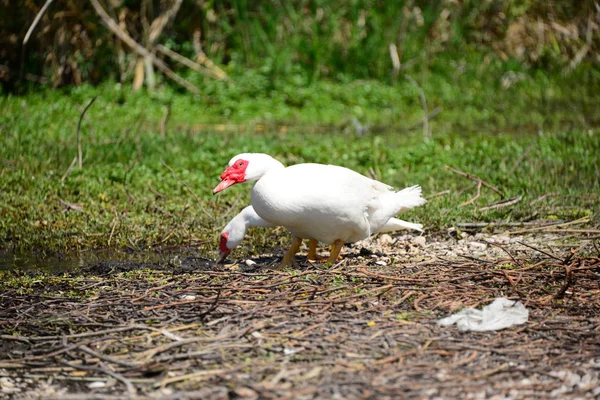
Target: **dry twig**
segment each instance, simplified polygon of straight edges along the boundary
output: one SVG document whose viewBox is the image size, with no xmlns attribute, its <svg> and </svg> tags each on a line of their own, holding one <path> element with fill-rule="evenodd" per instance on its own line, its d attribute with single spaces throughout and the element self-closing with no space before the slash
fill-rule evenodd
<svg viewBox="0 0 600 400">
<path fill-rule="evenodd" d="M 80 115 L 77 126 L 76 134 L 77 136 L 77 146 L 78 152 L 77 154 L 78 166 L 81 171 L 82 168 L 82 151 L 81 134 L 80 132 L 81 128 L 81 124 L 84 116 L 87 111 L 95 101 L 98 96 L 94 96 L 85 107 Z"/>
</svg>

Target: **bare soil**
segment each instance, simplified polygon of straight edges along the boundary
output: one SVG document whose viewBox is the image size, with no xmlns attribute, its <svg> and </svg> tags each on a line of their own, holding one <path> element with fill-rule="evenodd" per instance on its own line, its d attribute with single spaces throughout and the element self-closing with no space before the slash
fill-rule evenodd
<svg viewBox="0 0 600 400">
<path fill-rule="evenodd" d="M 19 399 L 90 399 L 99 398 L 230 399 L 401 398 L 514 399 L 553 398 L 591 399 L 600 397 L 600 254 L 597 240 L 582 233 L 578 235 L 552 234 L 509 236 L 484 234 L 428 237 L 382 235 L 372 241 L 359 243 L 345 250 L 345 258 L 334 266 L 309 262 L 299 254 L 296 268 L 282 271 L 271 269 L 281 258 L 267 255 L 216 267 L 211 260 L 190 256 L 174 257 L 155 263 L 105 261 L 48 279 L 32 280 L 28 293 L 16 287 L 0 292 L 0 397 Z M 481 307 L 502 296 L 521 301 L 531 311 L 527 324 L 493 332 L 461 332 L 455 327 L 440 327 L 436 321 L 464 307 Z"/>
</svg>

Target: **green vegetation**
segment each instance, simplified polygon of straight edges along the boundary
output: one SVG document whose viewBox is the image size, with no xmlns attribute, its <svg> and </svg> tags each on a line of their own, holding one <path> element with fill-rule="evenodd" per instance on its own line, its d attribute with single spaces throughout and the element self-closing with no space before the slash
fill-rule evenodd
<svg viewBox="0 0 600 400">
<path fill-rule="evenodd" d="M 543 1 L 461 2 L 406 0 L 396 2 L 320 0 L 284 4 L 274 0 L 215 2 L 69 2 L 57 0 L 46 10 L 26 47 L 22 47 L 23 26 L 29 26 L 42 5 L 32 1 L 1 15 L 0 56 L 0 135 L 3 147 L 0 157 L 0 246 L 46 253 L 102 248 L 148 249 L 187 244 L 199 247 L 202 254 L 212 255 L 220 228 L 249 201 L 249 186 L 237 186 L 213 198 L 211 191 L 230 157 L 243 151 L 266 152 L 289 164 L 308 161 L 343 165 L 398 187 L 420 183 L 432 201 L 404 217 L 423 223 L 432 232 L 441 231 L 458 222 L 507 220 L 598 218 L 600 127 L 600 74 L 597 67 L 600 30 L 592 21 L 599 13 L 592 2 Z M 136 41 L 157 55 L 201 94 L 195 97 L 160 74 L 143 68 L 143 59 L 116 38 L 121 36 L 107 28 L 98 4 Z M 273 231 L 253 230 L 247 244 L 267 249 L 286 241 L 281 229 Z M 158 45 L 176 51 L 222 79 L 212 79 L 168 58 Z M 77 153 L 77 124 L 83 108 L 97 96 L 82 122 L 83 169 L 72 163 Z M 476 183 L 445 167 L 476 175 L 499 190 L 499 195 L 484 185 L 478 198 Z M 513 205 L 485 211 L 485 206 L 522 195 Z M 132 91 L 132 80 L 139 85 L 155 83 L 155 90 Z M 155 21 L 170 20 L 156 31 Z M 423 116 L 429 115 L 427 131 L 423 126 Z"/>
<path fill-rule="evenodd" d="M 422 222 L 430 231 L 440 231 L 458 222 L 505 220 L 597 218 L 600 183 L 598 113 L 597 89 L 592 85 L 572 86 L 573 78 L 547 77 L 542 73 L 529 74 L 504 90 L 499 82 L 505 73 L 500 64 L 483 67 L 474 64 L 454 79 L 440 72 L 419 80 L 431 110 L 439 106 L 443 111 L 429 122 L 433 138 L 424 139 L 421 124 L 423 114 L 417 89 L 407 79 L 390 86 L 374 81 L 335 82 L 298 82 L 292 76 L 282 90 L 268 92 L 263 86 L 266 79 L 251 74 L 237 78 L 234 86 L 215 82 L 205 92 L 211 103 L 166 88 L 154 93 L 134 93 L 111 82 L 95 88 L 84 86 L 57 91 L 43 90 L 23 97 L 7 96 L 0 98 L 0 130 L 4 142 L 0 168 L 0 239 L 3 244 L 20 250 L 67 251 L 107 247 L 141 249 L 187 244 L 199 246 L 201 253 L 212 256 L 220 228 L 249 201 L 249 185 L 238 185 L 215 197 L 211 192 L 230 157 L 244 151 L 266 152 L 289 164 L 308 161 L 343 165 L 398 187 L 421 183 L 427 197 L 447 190 L 451 193 L 432 198 L 427 205 L 404 215 L 404 219 Z M 265 248 L 288 241 L 282 231 L 252 230 L 247 245 Z M 481 197 L 471 204 L 460 207 L 477 193 L 472 181 L 446 169 L 445 165 L 476 175 L 500 189 L 502 197 L 483 186 Z M 98 96 L 82 122 L 83 167 L 67 170 L 77 152 L 76 129 L 81 110 L 94 96 Z M 493 202 L 523 195 L 523 199 L 513 206 L 487 211 L 477 210 Z M 168 104 L 171 110 L 163 139 L 161 125 Z M 370 128 L 359 136 L 351 119 Z M 530 202 L 549 193 L 558 194 L 541 199 L 533 208 Z"/>
</svg>

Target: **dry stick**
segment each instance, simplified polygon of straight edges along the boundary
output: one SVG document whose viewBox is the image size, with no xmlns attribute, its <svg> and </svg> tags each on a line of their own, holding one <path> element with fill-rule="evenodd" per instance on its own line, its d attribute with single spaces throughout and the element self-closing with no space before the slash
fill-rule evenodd
<svg viewBox="0 0 600 400">
<path fill-rule="evenodd" d="M 209 217 L 213 219 L 215 219 L 215 217 L 208 212 L 203 205 L 201 201 L 188 184 L 182 180 L 178 177 L 173 169 L 162 160 L 161 161 L 161 162 L 172 174 L 175 179 L 180 183 L 190 192 L 197 202 L 204 213 Z"/>
<path fill-rule="evenodd" d="M 462 207 L 473 203 L 481 196 L 481 192 L 482 182 L 480 179 L 477 183 L 477 191 L 475 196 L 469 200 L 459 205 L 459 207 Z"/>
<path fill-rule="evenodd" d="M 536 226 L 546 226 L 550 227 L 565 222 L 561 220 L 550 223 L 528 222 L 501 222 L 503 221 L 495 222 L 475 222 L 457 223 L 456 226 L 462 228 L 468 229 L 483 228 L 487 227 L 491 225 L 499 227 L 513 227 Z"/>
<path fill-rule="evenodd" d="M 148 182 L 147 185 L 150 191 L 158 197 L 162 199 L 168 198 L 167 197 L 167 196 L 159 192 L 155 189 L 152 186 L 150 182 Z"/>
<path fill-rule="evenodd" d="M 217 79 L 222 79 L 212 71 L 191 60 L 160 44 L 159 44 L 154 47 L 162 53 L 174 60 L 182 64 L 195 71 L 211 77 Z"/>
<path fill-rule="evenodd" d="M 495 246 L 499 248 L 505 252 L 512 260 L 513 262 L 521 268 L 523 268 L 523 266 L 505 247 L 497 243 L 486 240 L 484 240 L 486 243 L 492 246 Z"/>
<path fill-rule="evenodd" d="M 439 192 L 426 197 L 424 197 L 428 200 L 438 197 L 446 195 L 451 193 L 451 191 L 449 190 L 446 190 Z"/>
<path fill-rule="evenodd" d="M 98 96 L 94 96 L 87 105 L 84 109 L 80 115 L 80 117 L 77 126 L 77 144 L 78 152 L 77 156 L 78 162 L 78 166 L 81 171 L 82 168 L 82 153 L 81 136 L 80 132 L 81 128 L 81 124 L 84 116 L 87 111 L 95 101 Z"/>
<path fill-rule="evenodd" d="M 24 77 L 24 71 L 23 67 L 25 64 L 25 57 L 26 47 L 30 37 L 44 14 L 53 1 L 54 0 L 47 0 L 34 19 L 33 23 L 28 30 L 24 38 L 23 43 L 21 54 L 21 59 L 20 78 Z"/>
<path fill-rule="evenodd" d="M 112 358 L 103 354 L 99 353 L 84 345 L 83 345 L 78 348 L 88 354 L 105 361 L 118 365 L 129 368 L 139 368 L 140 364 L 136 363 L 132 363 Z"/>
<path fill-rule="evenodd" d="M 72 161 L 68 168 L 67 169 L 64 175 L 62 176 L 61 181 L 61 182 L 65 182 L 64 181 L 69 174 L 72 169 L 76 163 L 78 158 L 75 156 Z"/>
<path fill-rule="evenodd" d="M 199 89 L 191 83 L 173 72 L 164 62 L 138 43 L 124 31 L 120 27 L 105 11 L 97 0 L 90 0 L 96 12 L 100 17 L 105 25 L 125 43 L 139 55 L 151 59 L 154 65 L 160 70 L 169 78 L 173 80 L 194 94 L 199 95 L 200 93 Z"/>
<path fill-rule="evenodd" d="M 184 0 L 174 0 L 172 7 L 163 14 L 156 18 L 152 23 L 150 27 L 150 32 L 148 38 L 149 44 L 153 45 L 156 41 L 170 20 L 172 20 L 178 12 L 183 1 Z"/>
<path fill-rule="evenodd" d="M 35 29 L 41 18 L 53 1 L 54 0 L 47 0 L 36 16 L 32 24 L 28 30 L 23 41 L 23 46 L 26 46 L 28 42 L 31 35 Z"/>
<path fill-rule="evenodd" d="M 496 187 L 486 182 L 477 176 L 472 174 L 463 172 L 455 169 L 447 165 L 443 166 L 452 172 L 469 179 L 477 183 L 481 181 L 482 185 L 492 190 L 501 196 L 503 196 L 503 193 Z"/>
<path fill-rule="evenodd" d="M 78 204 L 72 203 L 67 202 L 60 198 L 58 198 L 59 202 L 63 205 L 68 209 L 77 211 L 81 212 L 86 213 L 82 206 Z"/>
<path fill-rule="evenodd" d="M 524 229 L 507 233 L 511 235 L 530 232 L 542 230 L 547 231 L 564 231 L 562 230 L 555 230 L 556 228 L 561 227 L 573 225 L 586 223 L 590 221 L 590 217 L 586 216 L 579 219 L 559 224 L 548 225 L 544 226 Z M 576 230 L 579 231 L 588 232 L 588 230 Z M 594 230 L 589 230 L 592 231 Z"/>
<path fill-rule="evenodd" d="M 479 211 L 487 211 L 505 207 L 511 206 L 518 203 L 522 200 L 522 196 L 519 196 L 514 198 L 499 202 L 479 209 Z"/>
<path fill-rule="evenodd" d="M 541 253 L 549 257 L 559 261 L 563 261 L 564 260 L 552 254 L 537 248 L 528 244 L 519 241 L 516 242 L 524 246 Z"/>
<path fill-rule="evenodd" d="M 554 298 L 555 300 L 563 298 L 565 294 L 569 287 L 573 284 L 575 280 L 572 271 L 571 267 L 567 265 L 564 265 L 565 273 L 565 280 L 559 291 L 555 294 Z"/>
<path fill-rule="evenodd" d="M 424 113 L 423 118 L 423 133 L 425 138 L 431 138 L 431 132 L 429 128 L 428 119 L 429 121 L 428 114 L 428 108 L 426 98 L 423 90 L 420 86 L 409 74 L 405 74 L 405 78 L 410 81 L 413 86 L 418 90 L 421 104 Z"/>
<path fill-rule="evenodd" d="M 200 64 L 204 64 L 208 69 L 220 79 L 224 79 L 230 82 L 232 81 L 225 72 L 217 66 L 207 57 L 202 48 L 201 43 L 201 29 L 196 29 L 193 35 L 193 44 L 196 55 L 197 62 Z"/>
<path fill-rule="evenodd" d="M 176 0 L 172 2 L 172 6 L 156 18 L 155 18 L 150 27 L 146 18 L 147 14 L 146 9 L 151 8 L 153 2 L 146 0 L 142 2 L 142 19 L 144 35 L 144 43 L 145 47 L 152 49 L 157 40 L 169 22 L 175 17 L 179 10 L 183 0 Z M 152 59 L 148 57 L 144 57 L 143 60 L 138 61 L 145 69 L 147 87 L 153 90 L 155 82 Z M 141 76 L 143 80 L 143 74 Z"/>
<path fill-rule="evenodd" d="M 590 229 L 545 229 L 544 232 L 553 233 L 559 232 L 568 233 L 582 233 L 595 234 L 599 234 L 600 230 Z M 579 240 L 584 240 L 597 239 L 598 237 L 591 238 L 581 237 L 580 236 Z"/>
</svg>

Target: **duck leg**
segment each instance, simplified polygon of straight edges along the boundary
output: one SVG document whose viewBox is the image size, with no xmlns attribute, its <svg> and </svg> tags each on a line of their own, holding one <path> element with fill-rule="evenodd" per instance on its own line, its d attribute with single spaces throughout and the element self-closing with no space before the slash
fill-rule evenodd
<svg viewBox="0 0 600 400">
<path fill-rule="evenodd" d="M 302 239 L 298 237 L 292 236 L 292 241 L 290 249 L 285 253 L 280 268 L 293 265 L 293 259 L 295 255 L 298 251 L 301 245 L 302 241 Z"/>
<path fill-rule="evenodd" d="M 307 256 L 308 261 L 322 261 L 326 259 L 326 257 L 319 256 L 317 253 L 317 243 L 319 243 L 315 240 L 311 239 L 309 242 L 309 248 Z"/>
<path fill-rule="evenodd" d="M 330 257 L 329 257 L 327 262 L 332 264 L 336 262 L 337 260 L 344 243 L 342 240 L 336 240 L 332 245 L 332 247 L 330 253 Z"/>
</svg>

